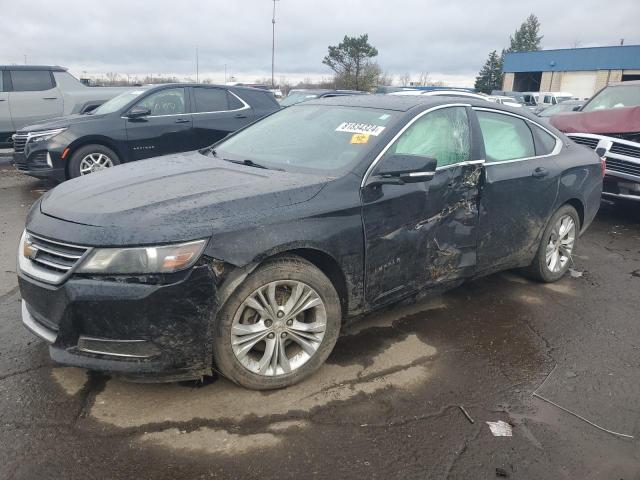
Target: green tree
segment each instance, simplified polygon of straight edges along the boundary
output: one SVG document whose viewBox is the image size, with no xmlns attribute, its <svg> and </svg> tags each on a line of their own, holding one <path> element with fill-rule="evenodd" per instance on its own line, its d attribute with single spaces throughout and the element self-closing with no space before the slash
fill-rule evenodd
<svg viewBox="0 0 640 480">
<path fill-rule="evenodd" d="M 526 19 L 510 38 L 510 46 L 507 50 L 507 52 L 537 51 L 541 49 L 541 41 L 543 37 L 540 33 L 540 23 L 536 15 L 531 14 Z"/>
<path fill-rule="evenodd" d="M 379 68 L 371 59 L 378 55 L 378 50 L 368 43 L 368 33 L 357 37 L 353 37 L 345 36 L 343 40 L 338 46 L 328 46 L 328 55 L 324 57 L 322 63 L 328 66 L 335 72 L 336 78 L 336 83 L 347 88 L 358 90 L 369 90 L 375 86 L 375 81 L 380 72 Z"/>
<path fill-rule="evenodd" d="M 488 58 L 475 80 L 475 89 L 480 92 L 490 94 L 492 90 L 498 90 L 502 88 L 503 76 L 502 68 L 503 64 L 503 60 L 501 55 L 498 55 L 496 49 L 490 53 Z"/>
</svg>

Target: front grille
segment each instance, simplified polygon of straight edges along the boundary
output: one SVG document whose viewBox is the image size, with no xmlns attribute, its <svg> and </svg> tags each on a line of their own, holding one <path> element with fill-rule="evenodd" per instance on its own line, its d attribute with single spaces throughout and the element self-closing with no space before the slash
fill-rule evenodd
<svg viewBox="0 0 640 480">
<path fill-rule="evenodd" d="M 20 264 L 22 270 L 29 275 L 44 281 L 51 283 L 59 283 L 65 278 L 87 252 L 90 248 L 57 242 L 27 233 L 26 232 L 24 252 L 20 252 L 21 258 Z M 26 252 L 29 257 L 24 257 Z"/>
<path fill-rule="evenodd" d="M 15 134 L 13 137 L 13 142 L 14 150 L 16 153 L 20 153 L 24 152 L 26 141 L 27 143 L 28 135 L 26 134 Z"/>
<path fill-rule="evenodd" d="M 622 160 L 608 157 L 606 159 L 606 169 L 611 171 L 633 175 L 640 176 L 640 163 L 637 164 L 632 162 Z"/>
<path fill-rule="evenodd" d="M 570 136 L 570 137 L 573 141 L 577 143 L 588 147 L 594 150 L 595 150 L 598 144 L 599 140 L 598 138 L 584 137 Z"/>
<path fill-rule="evenodd" d="M 640 159 L 640 147 L 630 145 L 616 142 L 614 142 L 610 150 L 611 153 L 633 157 Z"/>
</svg>

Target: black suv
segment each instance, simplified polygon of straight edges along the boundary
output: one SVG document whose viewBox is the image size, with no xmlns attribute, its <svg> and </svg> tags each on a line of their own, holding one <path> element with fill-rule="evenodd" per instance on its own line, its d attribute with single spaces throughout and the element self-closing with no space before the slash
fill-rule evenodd
<svg viewBox="0 0 640 480">
<path fill-rule="evenodd" d="M 87 114 L 62 117 L 23 128 L 14 135 L 14 163 L 18 170 L 31 176 L 62 181 L 135 160 L 198 149 L 208 146 L 257 119 L 281 109 L 271 92 L 252 88 L 195 84 L 168 84 L 157 86 L 143 86 L 121 94 Z"/>
</svg>

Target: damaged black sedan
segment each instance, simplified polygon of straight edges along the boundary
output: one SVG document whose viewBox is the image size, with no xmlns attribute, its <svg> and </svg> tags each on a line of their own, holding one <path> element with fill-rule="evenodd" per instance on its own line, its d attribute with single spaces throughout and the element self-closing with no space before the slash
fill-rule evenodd
<svg viewBox="0 0 640 480">
<path fill-rule="evenodd" d="M 173 380 L 202 377 L 216 370 L 240 385 L 256 389 L 280 388 L 295 383 L 318 369 L 331 353 L 343 322 L 425 290 L 450 288 L 467 279 L 506 269 L 521 268 L 545 283 L 560 279 L 568 269 L 577 241 L 597 213 L 602 186 L 602 164 L 597 155 L 526 112 L 466 98 L 363 96 L 311 101 L 282 110 L 204 150 L 135 163 L 64 183 L 42 197 L 30 211 L 18 254 L 23 323 L 32 331 L 49 342 L 51 358 L 61 363 L 106 371 L 141 380 Z"/>
</svg>

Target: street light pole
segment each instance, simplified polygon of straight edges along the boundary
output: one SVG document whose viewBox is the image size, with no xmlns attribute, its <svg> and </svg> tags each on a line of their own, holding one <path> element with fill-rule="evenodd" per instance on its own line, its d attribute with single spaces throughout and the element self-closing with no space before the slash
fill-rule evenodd
<svg viewBox="0 0 640 480">
<path fill-rule="evenodd" d="M 275 18 L 276 6 L 276 2 L 280 0 L 273 0 L 273 4 L 272 27 L 272 73 L 271 71 L 272 75 L 271 74 L 272 80 L 272 88 L 275 88 L 274 72 L 275 56 L 275 25 L 276 21 Z"/>
</svg>

